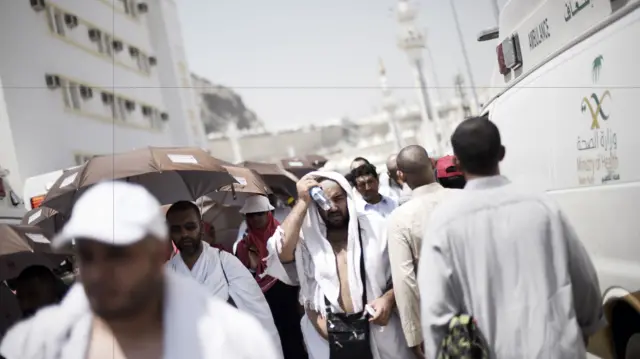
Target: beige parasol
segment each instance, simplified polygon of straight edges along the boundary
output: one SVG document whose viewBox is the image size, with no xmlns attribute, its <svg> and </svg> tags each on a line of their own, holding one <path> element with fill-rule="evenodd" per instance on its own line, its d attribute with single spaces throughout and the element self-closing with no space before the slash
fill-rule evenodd
<svg viewBox="0 0 640 359">
<path fill-rule="evenodd" d="M 41 265 L 53 269 L 67 258 L 64 254 L 54 254 L 50 246 L 50 235 L 40 228 L 34 226 L 16 225 L 0 224 L 0 281 L 15 278 L 24 268 L 34 265 Z"/>
<path fill-rule="evenodd" d="M 45 207 L 38 207 L 27 212 L 23 217 L 21 224 L 26 225 L 36 226 L 48 233 L 56 233 L 60 231 L 66 221 L 65 216 L 53 209 Z"/>
<path fill-rule="evenodd" d="M 286 158 L 281 160 L 281 164 L 286 171 L 290 172 L 299 178 L 303 177 L 305 175 L 310 172 L 317 170 L 317 168 L 311 161 L 306 158 L 302 157 L 295 157 L 293 158 Z"/>
<path fill-rule="evenodd" d="M 65 172 L 54 184 L 47 194 L 42 205 L 66 214 L 70 213 L 73 203 L 87 188 L 101 181 L 117 179 L 140 184 L 148 190 L 163 204 L 173 203 L 182 200 L 194 200 L 223 186 L 233 184 L 235 180 L 222 165 L 223 162 L 210 156 L 207 152 L 199 148 L 171 148 L 150 147 L 117 154 L 94 157 L 80 167 Z"/>
<path fill-rule="evenodd" d="M 237 183 L 225 186 L 214 192 L 210 193 L 205 196 L 214 202 L 224 205 L 235 206 L 242 206 L 247 197 L 258 195 L 270 195 L 272 191 L 259 174 L 251 169 L 230 165 L 232 166 L 224 166 L 227 171 L 231 174 Z"/>
<path fill-rule="evenodd" d="M 296 184 L 299 179 L 297 177 L 280 166 L 276 164 L 258 162 L 246 161 L 239 164 L 240 165 L 255 171 L 260 175 L 268 186 L 276 193 L 283 193 L 288 197 L 296 197 L 297 195 Z"/>
</svg>

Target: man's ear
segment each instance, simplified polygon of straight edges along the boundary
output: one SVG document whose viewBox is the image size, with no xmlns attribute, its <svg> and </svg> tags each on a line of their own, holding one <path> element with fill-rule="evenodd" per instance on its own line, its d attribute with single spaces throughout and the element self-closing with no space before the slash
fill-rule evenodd
<svg viewBox="0 0 640 359">
<path fill-rule="evenodd" d="M 501 146 L 501 149 L 499 155 L 499 161 L 502 161 L 504 158 L 506 154 L 506 148 L 503 146 Z"/>
<path fill-rule="evenodd" d="M 454 156 L 452 159 L 452 161 L 453 165 L 457 168 L 455 169 L 461 170 L 458 159 Z"/>
<path fill-rule="evenodd" d="M 396 170 L 396 176 L 399 181 L 405 182 L 404 173 L 402 171 L 398 170 Z"/>
</svg>

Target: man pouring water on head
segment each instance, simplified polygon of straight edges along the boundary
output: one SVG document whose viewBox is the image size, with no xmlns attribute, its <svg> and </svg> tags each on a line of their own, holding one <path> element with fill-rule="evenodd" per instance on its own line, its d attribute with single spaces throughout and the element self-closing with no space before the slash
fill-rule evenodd
<svg viewBox="0 0 640 359">
<path fill-rule="evenodd" d="M 312 172 L 301 179 L 297 185 L 299 200 L 267 244 L 268 253 L 266 274 L 275 277 L 288 284 L 300 286 L 300 299 L 306 311 L 301 324 L 310 359 L 339 359 L 344 358 L 379 359 L 413 358 L 404 341 L 399 320 L 394 311 L 395 301 L 391 284 L 389 263 L 386 248 L 386 232 L 384 220 L 381 216 L 357 213 L 351 189 L 346 179 L 340 174 L 333 172 Z"/>
<path fill-rule="evenodd" d="M 57 248 L 69 246 L 75 238 L 80 273 L 79 282 L 72 287 L 60 304 L 43 308 L 29 320 L 19 323 L 8 332 L 0 346 L 0 354 L 8 359 L 131 359 L 135 358 L 194 359 L 222 358 L 229 359 L 264 358 L 277 359 L 276 348 L 256 319 L 233 308 L 223 301 L 213 297 L 193 279 L 163 270 L 169 233 L 158 201 L 142 187 L 124 182 L 105 182 L 88 189 L 74 206 L 71 218 L 52 245 Z M 244 342 L 246 337 L 251 337 L 251 346 Z"/>
</svg>

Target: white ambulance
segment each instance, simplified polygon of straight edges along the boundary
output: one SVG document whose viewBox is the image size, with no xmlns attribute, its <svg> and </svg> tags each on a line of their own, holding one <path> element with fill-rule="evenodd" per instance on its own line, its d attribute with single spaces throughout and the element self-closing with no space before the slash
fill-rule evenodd
<svg viewBox="0 0 640 359">
<path fill-rule="evenodd" d="M 501 11 L 499 29 L 481 34 L 479 41 L 498 38 L 496 70 L 492 78 L 495 95 L 482 111 L 499 126 L 507 154 L 501 169 L 511 180 L 550 193 L 562 207 L 588 249 L 597 268 L 610 327 L 591 342 L 591 349 L 603 357 L 624 358 L 632 335 L 640 331 L 640 136 L 640 103 L 640 0 L 510 0 Z"/>
<path fill-rule="evenodd" d="M 26 210 L 30 210 L 40 206 L 50 188 L 55 182 L 66 171 L 78 167 L 77 165 L 69 168 L 58 170 L 27 178 L 24 185 L 23 192 Z"/>
<path fill-rule="evenodd" d="M 8 181 L 7 177 L 9 173 L 8 170 L 0 168 L 0 223 L 5 224 L 20 224 L 21 221 L 26 211 L 22 205 L 22 200 L 13 190 Z"/>
</svg>

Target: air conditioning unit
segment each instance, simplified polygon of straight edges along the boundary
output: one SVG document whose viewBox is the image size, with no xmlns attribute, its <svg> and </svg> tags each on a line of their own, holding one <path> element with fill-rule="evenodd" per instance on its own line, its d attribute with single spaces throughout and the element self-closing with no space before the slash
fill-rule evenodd
<svg viewBox="0 0 640 359">
<path fill-rule="evenodd" d="M 114 99 L 114 95 L 109 93 L 103 92 L 102 92 L 101 96 L 103 103 L 107 104 L 108 105 L 112 104 Z"/>
<path fill-rule="evenodd" d="M 125 103 L 125 108 L 129 111 L 131 111 L 135 110 L 135 104 L 134 102 L 130 100 L 126 100 Z"/>
<path fill-rule="evenodd" d="M 153 56 L 150 56 L 148 59 L 150 67 L 151 66 L 153 66 L 157 65 L 157 58 Z"/>
<path fill-rule="evenodd" d="M 60 76 L 47 74 L 48 75 L 45 75 L 46 84 L 49 89 L 55 89 L 60 87 L 61 86 L 61 82 L 59 77 Z"/>
<path fill-rule="evenodd" d="M 169 119 L 169 115 L 165 112 L 162 112 L 160 116 L 163 121 L 167 121 Z"/>
<path fill-rule="evenodd" d="M 144 116 L 151 116 L 152 112 L 152 111 L 151 107 L 147 106 L 142 106 L 142 112 Z"/>
<path fill-rule="evenodd" d="M 143 14 L 148 12 L 148 5 L 145 3 L 140 3 L 136 5 L 138 6 L 137 7 L 138 13 Z"/>
<path fill-rule="evenodd" d="M 99 41 L 101 37 L 101 33 L 100 30 L 96 29 L 91 29 L 88 31 L 89 37 L 90 39 L 95 42 Z"/>
<path fill-rule="evenodd" d="M 137 57 L 139 54 L 139 50 L 137 48 L 133 47 L 129 47 L 129 52 L 132 57 Z"/>
<path fill-rule="evenodd" d="M 65 14 L 64 17 L 65 24 L 66 24 L 68 28 L 72 29 L 78 26 L 78 19 L 75 15 L 69 14 Z"/>
<path fill-rule="evenodd" d="M 123 50 L 124 46 L 122 41 L 118 40 L 114 40 L 112 43 L 113 46 L 112 46 L 115 52 L 119 52 Z"/>
<path fill-rule="evenodd" d="M 34 11 L 41 11 L 45 9 L 46 7 L 46 5 L 45 0 L 30 0 L 30 4 Z"/>
<path fill-rule="evenodd" d="M 80 86 L 80 94 L 83 99 L 89 99 L 93 97 L 93 91 L 90 87 L 84 86 Z"/>
</svg>

